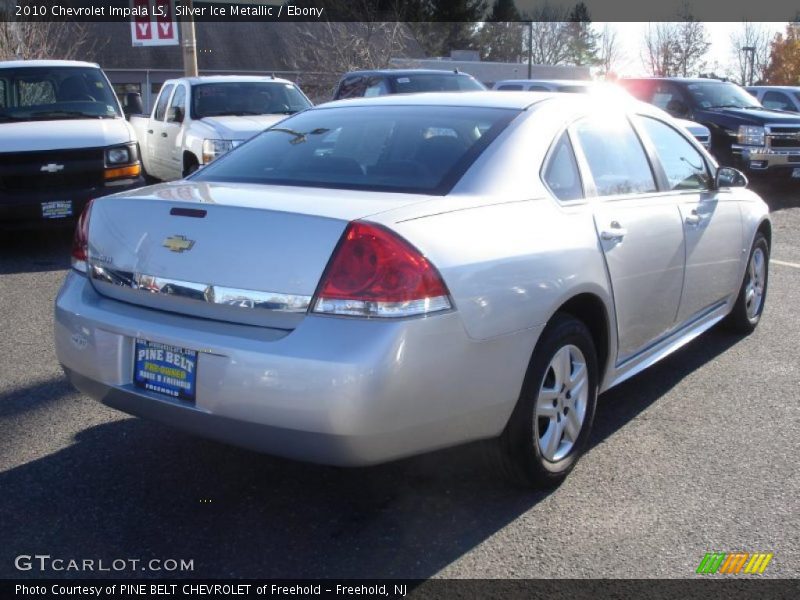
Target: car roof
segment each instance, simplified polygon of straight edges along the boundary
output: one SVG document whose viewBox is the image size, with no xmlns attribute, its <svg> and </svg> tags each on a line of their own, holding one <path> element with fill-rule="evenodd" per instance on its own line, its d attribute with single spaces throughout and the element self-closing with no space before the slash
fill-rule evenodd
<svg viewBox="0 0 800 600">
<path fill-rule="evenodd" d="M 463 76 L 472 77 L 470 74 L 452 69 L 448 70 L 444 69 L 377 69 L 375 70 L 358 70 L 345 73 L 342 78 L 355 75 L 369 75 L 392 76 L 427 75 L 440 75 Z"/>
<path fill-rule="evenodd" d="M 736 85 L 734 82 L 711 78 L 701 78 L 679 77 L 631 77 L 629 78 L 621 78 L 619 82 L 632 81 L 668 81 L 687 84 L 692 83 L 716 83 L 720 84 L 729 83 Z"/>
<path fill-rule="evenodd" d="M 800 86 L 786 86 L 764 85 L 755 85 L 753 86 L 746 86 L 745 89 L 750 90 L 769 90 L 792 91 L 800 91 Z"/>
<path fill-rule="evenodd" d="M 290 80 L 278 78 L 266 75 L 262 76 L 222 75 L 215 75 L 213 76 L 203 76 L 180 78 L 176 78 L 169 81 L 176 81 L 181 80 L 186 81 L 192 85 L 208 83 L 234 83 L 239 82 L 243 83 L 252 82 L 273 82 L 293 84 Z"/>
<path fill-rule="evenodd" d="M 99 68 L 98 64 L 89 62 L 69 60 L 13 60 L 11 61 L 0 61 L 0 68 L 42 67 L 46 68 L 51 67 L 84 67 Z"/>
<path fill-rule="evenodd" d="M 496 81 L 496 85 L 503 84 L 536 84 L 559 85 L 589 85 L 595 83 L 593 80 L 567 79 L 508 79 L 504 80 Z"/>
<path fill-rule="evenodd" d="M 549 97 L 559 97 L 560 95 L 549 92 L 524 92 L 520 91 L 500 92 L 487 90 L 488 91 L 435 92 L 423 93 L 393 94 L 370 97 L 362 97 L 337 100 L 320 105 L 321 108 L 368 106 L 442 106 L 510 109 L 524 110 L 532 105 Z"/>
</svg>

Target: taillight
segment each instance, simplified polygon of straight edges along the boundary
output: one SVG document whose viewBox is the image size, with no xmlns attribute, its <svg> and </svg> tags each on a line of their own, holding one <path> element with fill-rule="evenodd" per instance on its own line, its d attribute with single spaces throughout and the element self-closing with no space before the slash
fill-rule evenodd
<svg viewBox="0 0 800 600">
<path fill-rule="evenodd" d="M 87 273 L 88 247 L 89 219 L 93 200 L 90 200 L 85 206 L 77 222 L 74 234 L 71 255 L 71 263 L 73 268 L 83 273 Z"/>
<path fill-rule="evenodd" d="M 449 292 L 436 268 L 415 248 L 396 234 L 378 225 L 361 222 L 354 222 L 349 224 L 324 273 L 312 305 L 312 312 L 367 317 L 401 317 L 424 314 L 450 309 Z"/>
</svg>

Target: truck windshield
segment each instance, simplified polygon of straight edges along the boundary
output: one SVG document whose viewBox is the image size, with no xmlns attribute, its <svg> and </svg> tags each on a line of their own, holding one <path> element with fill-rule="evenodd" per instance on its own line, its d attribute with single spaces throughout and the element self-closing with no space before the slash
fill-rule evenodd
<svg viewBox="0 0 800 600">
<path fill-rule="evenodd" d="M 199 119 L 206 117 L 238 115 L 293 114 L 310 107 L 312 103 L 291 83 L 277 82 L 229 82 L 200 84 L 193 87 L 192 118 Z"/>
<path fill-rule="evenodd" d="M 118 102 L 108 81 L 99 68 L 85 67 L 25 67 L 0 69 L 0 121 L 20 121 L 99 118 L 121 118 Z"/>
<path fill-rule="evenodd" d="M 704 83 L 692 83 L 688 84 L 687 89 L 697 105 L 702 108 L 761 108 L 762 106 L 757 100 L 742 88 L 732 83 L 712 82 Z"/>
<path fill-rule="evenodd" d="M 289 118 L 260 134 L 222 158 L 212 163 L 192 177 L 197 181 L 252 183 L 363 190 L 434 194 L 446 194 L 477 157 L 520 111 L 496 108 L 428 106 L 368 106 L 313 109 Z"/>
</svg>

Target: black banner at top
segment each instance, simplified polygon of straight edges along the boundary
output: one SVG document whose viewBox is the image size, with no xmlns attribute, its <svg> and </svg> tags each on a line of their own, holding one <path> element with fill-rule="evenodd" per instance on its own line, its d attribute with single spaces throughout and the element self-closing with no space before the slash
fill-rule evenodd
<svg viewBox="0 0 800 600">
<path fill-rule="evenodd" d="M 216 22 L 281 21 L 343 21 L 472 22 L 487 20 L 497 0 L 168 0 L 0 0 L 0 20 L 41 21 L 119 22 L 139 17 Z M 515 0 L 516 11 L 503 12 L 501 20 L 536 21 L 564 21 L 570 13 L 587 15 L 594 22 L 644 22 L 693 20 L 704 21 L 800 21 L 800 7 L 796 0 L 725 0 L 665 0 L 653 3 L 647 2 L 632 3 L 628 0 Z M 573 10 L 579 4 L 584 4 L 586 12 Z"/>
</svg>

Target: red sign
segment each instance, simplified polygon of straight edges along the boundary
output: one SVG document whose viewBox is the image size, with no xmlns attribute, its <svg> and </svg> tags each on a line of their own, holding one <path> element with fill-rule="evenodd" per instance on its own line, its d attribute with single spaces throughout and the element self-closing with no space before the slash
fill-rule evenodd
<svg viewBox="0 0 800 600">
<path fill-rule="evenodd" d="M 179 44 L 178 35 L 178 28 L 173 20 L 174 12 L 174 0 L 131 0 L 132 16 L 131 28 L 132 42 L 133 46 L 152 46 L 175 45 Z"/>
</svg>

